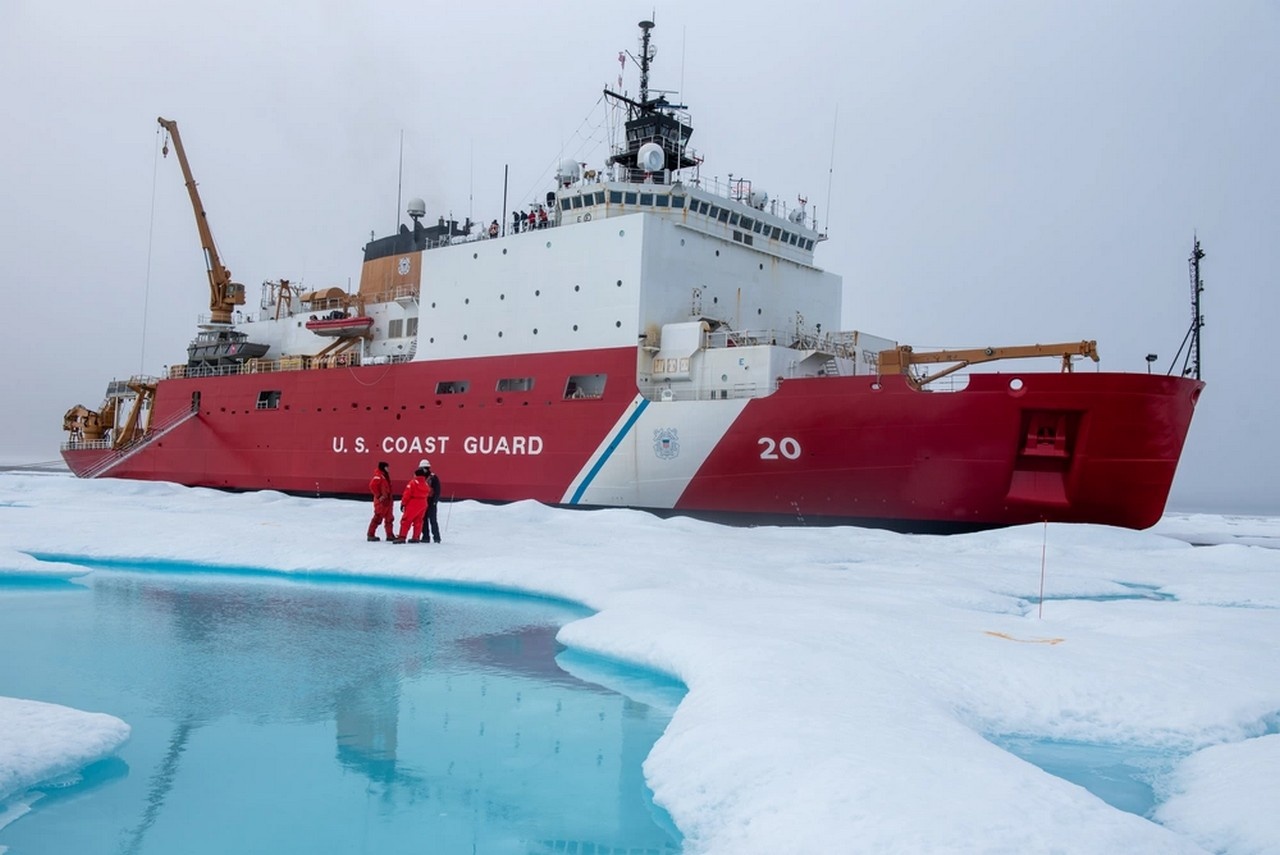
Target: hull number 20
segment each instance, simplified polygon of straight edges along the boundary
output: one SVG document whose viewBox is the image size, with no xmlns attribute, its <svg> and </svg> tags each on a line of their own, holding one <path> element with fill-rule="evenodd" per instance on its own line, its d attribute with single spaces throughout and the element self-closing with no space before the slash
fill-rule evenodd
<svg viewBox="0 0 1280 855">
<path fill-rule="evenodd" d="M 791 437 L 784 437 L 777 441 L 769 437 L 762 437 L 757 441 L 761 447 L 760 460 L 778 460 L 780 456 L 789 460 L 797 460 L 801 454 L 801 448 L 799 442 Z"/>
</svg>

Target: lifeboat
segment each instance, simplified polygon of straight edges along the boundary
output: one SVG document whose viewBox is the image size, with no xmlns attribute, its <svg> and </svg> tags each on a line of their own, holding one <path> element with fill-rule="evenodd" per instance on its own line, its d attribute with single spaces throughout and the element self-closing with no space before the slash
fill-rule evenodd
<svg viewBox="0 0 1280 855">
<path fill-rule="evenodd" d="M 368 316 L 349 316 L 339 312 L 335 312 L 323 316 L 313 315 L 305 324 L 306 328 L 318 335 L 329 337 L 351 337 L 368 336 L 373 323 L 373 318 Z"/>
</svg>

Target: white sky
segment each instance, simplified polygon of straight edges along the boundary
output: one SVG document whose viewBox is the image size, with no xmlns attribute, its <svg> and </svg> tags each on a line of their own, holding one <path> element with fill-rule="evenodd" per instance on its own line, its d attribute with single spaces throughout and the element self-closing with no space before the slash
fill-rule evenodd
<svg viewBox="0 0 1280 855">
<path fill-rule="evenodd" d="M 208 297 L 202 257 L 177 163 L 157 160 L 156 115 L 178 120 L 224 261 L 256 301 L 260 281 L 282 277 L 318 286 L 356 280 L 364 241 L 395 226 L 400 133 L 404 133 L 403 200 L 422 195 L 429 213 L 501 217 L 503 166 L 509 164 L 512 207 L 540 198 L 561 155 L 602 162 L 600 88 L 616 80 L 618 50 L 635 50 L 638 19 L 656 17 L 654 88 L 684 88 L 706 176 L 745 176 L 780 200 L 806 195 L 833 236 L 817 257 L 849 286 L 845 325 L 925 348 L 1098 339 L 1105 370 L 1145 370 L 1147 352 L 1166 370 L 1191 321 L 1186 260 L 1195 231 L 1206 248 L 1204 366 L 1208 383 L 1171 499 L 1175 508 L 1280 512 L 1280 444 L 1268 440 L 1277 421 L 1277 396 L 1261 371 L 1279 306 L 1280 202 L 1275 81 L 1280 78 L 1280 6 L 1270 0 L 1219 3 L 1080 0 L 945 2 L 646 3 L 629 10 L 585 2 L 404 5 L 220 0 L 192 8 L 179 3 L 8 0 L 0 6 L 0 78 L 6 81 L 7 120 L 0 127 L 0 292 L 20 322 L 10 326 L 12 366 L 2 383 L 10 408 L 0 452 L 10 461 L 55 459 L 63 411 L 77 403 L 97 407 L 108 379 L 179 362 Z"/>
<path fill-rule="evenodd" d="M 562 628 L 557 638 L 572 649 L 626 660 L 679 677 L 689 690 L 645 764 L 646 780 L 685 836 L 687 851 L 713 853 L 841 852 L 853 841 L 868 852 L 1268 852 L 1280 850 L 1280 735 L 1275 732 L 1280 700 L 1280 645 L 1280 550 L 1247 543 L 1280 543 L 1280 518 L 1168 517 L 1152 533 L 1086 526 L 1034 526 L 953 537 L 906 536 L 866 529 L 730 528 L 630 511 L 565 512 L 528 502 L 496 507 L 466 502 L 442 509 L 445 543 L 428 549 L 363 542 L 368 505 L 265 493 L 231 494 L 166 485 L 0 473 L 0 573 L 68 572 L 68 565 L 37 565 L 28 552 L 138 558 L 456 581 L 550 594 L 584 603 L 596 613 Z M 1155 782 L 1158 823 L 1115 809 L 1086 791 L 1013 756 L 981 737 L 1008 734 L 1173 751 L 1187 757 Z M 0 800 L 7 780 L 16 789 L 124 738 L 118 720 L 85 721 L 76 734 L 71 712 L 36 708 L 61 728 L 48 737 L 10 725 L 29 708 L 0 698 L 0 732 L 29 735 L 0 749 Z M 1077 598 L 1131 592 L 1125 584 L 1149 586 L 1176 599 L 1097 602 Z M 1046 557 L 1044 617 L 1036 610 L 1043 546 Z"/>
</svg>

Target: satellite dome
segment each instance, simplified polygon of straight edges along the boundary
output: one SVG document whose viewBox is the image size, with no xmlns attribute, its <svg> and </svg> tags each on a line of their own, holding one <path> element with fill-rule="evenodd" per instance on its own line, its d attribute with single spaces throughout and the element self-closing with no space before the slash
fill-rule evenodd
<svg viewBox="0 0 1280 855">
<path fill-rule="evenodd" d="M 425 215 L 425 203 L 423 199 L 414 197 L 408 201 L 407 212 L 412 218 L 416 219 Z"/>
<path fill-rule="evenodd" d="M 763 210 L 767 204 L 769 200 L 767 192 L 754 190 L 750 192 L 748 199 L 748 204 L 752 207 L 758 210 Z"/>
<path fill-rule="evenodd" d="M 560 162 L 557 172 L 557 181 L 560 186 L 568 186 L 574 183 L 579 179 L 580 173 L 580 168 L 578 163 L 571 159 L 565 159 Z"/>
<path fill-rule="evenodd" d="M 637 167 L 646 172 L 658 172 L 664 169 L 666 161 L 665 153 L 660 145 L 651 142 L 643 144 L 639 149 L 637 155 Z"/>
</svg>

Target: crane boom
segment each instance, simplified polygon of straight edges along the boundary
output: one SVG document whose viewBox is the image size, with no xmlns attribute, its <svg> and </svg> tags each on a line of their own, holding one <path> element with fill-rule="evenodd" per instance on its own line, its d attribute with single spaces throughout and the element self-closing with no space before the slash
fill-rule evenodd
<svg viewBox="0 0 1280 855">
<path fill-rule="evenodd" d="M 193 209 L 201 243 L 204 253 L 210 289 L 210 319 L 213 324 L 230 324 L 234 307 L 245 303 L 244 286 L 231 281 L 231 273 L 223 266 L 217 251 L 202 203 L 189 165 L 176 122 L 160 117 L 158 122 L 172 140 L 184 177 Z M 168 149 L 166 144 L 163 151 L 167 157 Z"/>
<path fill-rule="evenodd" d="M 1090 358 L 1095 362 L 1100 361 L 1095 340 L 1086 340 L 1078 342 L 1044 345 L 1011 346 L 992 348 L 950 350 L 916 353 L 911 346 L 905 345 L 879 352 L 879 374 L 904 374 L 917 389 L 928 383 L 973 364 L 997 360 L 1051 356 L 1061 358 L 1063 373 L 1072 371 L 1072 357 L 1081 356 Z M 934 374 L 919 378 L 912 375 L 908 370 L 912 364 L 957 363 Z"/>
</svg>

